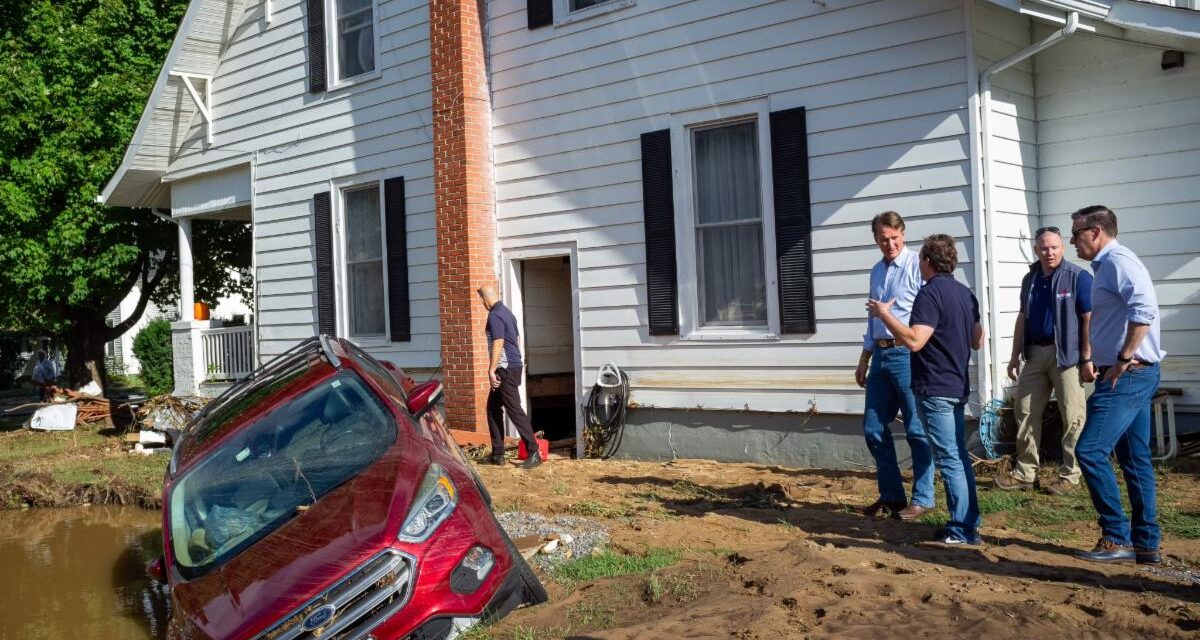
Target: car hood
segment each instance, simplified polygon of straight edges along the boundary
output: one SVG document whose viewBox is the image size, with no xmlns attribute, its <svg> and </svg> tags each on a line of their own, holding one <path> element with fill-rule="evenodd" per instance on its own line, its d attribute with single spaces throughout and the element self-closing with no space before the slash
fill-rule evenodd
<svg viewBox="0 0 1200 640">
<path fill-rule="evenodd" d="M 395 447 L 361 473 L 321 498 L 314 505 L 207 575 L 173 586 L 173 595 L 179 611 L 199 631 L 211 638 L 250 638 L 268 628 L 318 595 L 321 591 L 393 541 L 402 519 L 413 499 L 429 460 L 423 451 L 406 454 L 397 451 L 408 447 Z"/>
</svg>

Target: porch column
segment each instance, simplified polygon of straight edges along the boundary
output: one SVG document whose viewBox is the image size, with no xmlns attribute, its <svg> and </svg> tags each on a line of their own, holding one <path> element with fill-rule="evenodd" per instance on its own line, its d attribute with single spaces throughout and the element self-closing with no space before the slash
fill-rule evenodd
<svg viewBox="0 0 1200 640">
<path fill-rule="evenodd" d="M 172 342 L 174 385 L 173 396 L 190 396 L 198 393 L 200 383 L 203 379 L 205 365 L 202 353 L 201 327 L 194 319 L 193 241 L 191 220 L 187 218 L 177 219 L 179 244 L 180 319 L 172 325 Z"/>
<path fill-rule="evenodd" d="M 490 154 L 490 100 L 486 77 L 482 21 L 485 17 L 480 0 L 434 0 L 430 1 L 430 25 L 434 146 L 435 215 L 436 221 L 441 352 L 447 417 L 450 427 L 459 431 L 460 440 L 486 440 L 486 399 L 490 388 L 484 330 L 486 313 L 475 291 L 485 284 L 496 285 L 494 192 Z"/>
</svg>

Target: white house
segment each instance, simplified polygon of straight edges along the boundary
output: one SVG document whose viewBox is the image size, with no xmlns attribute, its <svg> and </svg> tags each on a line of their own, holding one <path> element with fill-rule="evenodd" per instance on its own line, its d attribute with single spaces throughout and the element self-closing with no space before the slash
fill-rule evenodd
<svg viewBox="0 0 1200 640">
<path fill-rule="evenodd" d="M 110 204 L 167 208 L 180 223 L 183 299 L 189 298 L 189 220 L 219 215 L 254 224 L 256 291 L 255 353 L 260 361 L 319 331 L 344 334 L 371 353 L 419 371 L 441 370 L 447 382 L 447 416 L 464 435 L 481 432 L 486 380 L 480 308 L 473 288 L 496 280 L 526 328 L 527 389 L 535 420 L 555 435 L 579 433 L 579 407 L 600 366 L 612 361 L 631 376 L 633 405 L 622 446 L 628 456 L 693 456 L 828 465 L 868 459 L 857 430 L 864 399 L 854 382 L 869 267 L 879 257 L 866 223 L 889 208 L 905 215 L 910 242 L 934 232 L 959 238 L 960 279 L 976 290 L 991 337 L 973 369 L 977 399 L 1004 395 L 1001 360 L 1009 352 L 1019 281 L 1032 259 L 1030 233 L 1092 203 L 1116 209 L 1124 242 L 1142 256 L 1156 281 L 1163 313 L 1164 385 L 1183 387 L 1179 423 L 1200 424 L 1199 226 L 1194 222 L 1200 193 L 1200 14 L 1190 0 L 1171 3 L 1124 0 L 498 0 L 478 3 L 349 0 L 193 1 L 121 168 L 100 196 Z M 177 323 L 177 369 L 202 373 L 201 330 Z M 716 179 L 736 181 L 738 201 L 714 206 L 704 186 Z M 711 160 L 734 157 L 739 171 L 712 175 Z"/>
</svg>

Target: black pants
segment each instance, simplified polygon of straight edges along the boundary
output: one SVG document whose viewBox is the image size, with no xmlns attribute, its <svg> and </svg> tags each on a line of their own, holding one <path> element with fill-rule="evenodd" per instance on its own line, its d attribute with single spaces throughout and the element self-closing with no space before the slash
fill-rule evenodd
<svg viewBox="0 0 1200 640">
<path fill-rule="evenodd" d="M 519 387 L 521 380 L 522 366 L 496 369 L 496 373 L 500 380 L 500 387 L 491 389 L 487 402 L 487 416 L 493 454 L 502 453 L 504 449 L 503 439 L 504 435 L 504 413 L 507 412 L 508 418 L 512 421 L 528 451 L 532 453 L 538 450 L 528 416 L 521 405 Z"/>
</svg>

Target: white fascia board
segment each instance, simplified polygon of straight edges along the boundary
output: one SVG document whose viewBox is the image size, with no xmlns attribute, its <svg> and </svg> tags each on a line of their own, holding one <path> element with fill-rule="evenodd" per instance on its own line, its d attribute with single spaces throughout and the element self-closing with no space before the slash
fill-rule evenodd
<svg viewBox="0 0 1200 640">
<path fill-rule="evenodd" d="M 130 168 L 139 150 L 146 131 L 153 118 L 154 106 L 160 99 L 167 85 L 170 74 L 189 34 L 196 16 L 204 0 L 193 0 L 189 5 L 177 32 L 171 48 L 162 66 L 154 87 L 148 99 L 136 129 L 123 157 L 122 163 L 97 198 L 98 203 L 106 204 L 125 174 Z M 125 203 L 117 203 L 118 205 L 129 206 Z"/>
<path fill-rule="evenodd" d="M 1170 36 L 1200 39 L 1200 11 L 1183 8 L 1178 8 L 1129 0 L 1114 0 L 1106 21 L 1114 25 L 1129 29 L 1152 32 Z"/>
</svg>

